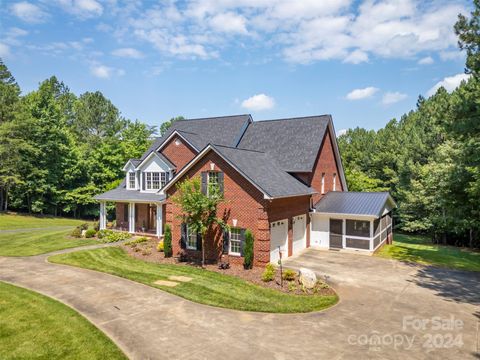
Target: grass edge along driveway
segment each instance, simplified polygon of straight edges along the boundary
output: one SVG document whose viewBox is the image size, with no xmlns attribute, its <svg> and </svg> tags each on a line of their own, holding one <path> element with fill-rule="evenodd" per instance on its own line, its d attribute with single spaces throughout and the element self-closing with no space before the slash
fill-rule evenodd
<svg viewBox="0 0 480 360">
<path fill-rule="evenodd" d="M 473 271 L 480 271 L 480 252 L 475 252 L 468 249 L 464 249 L 457 247 L 432 244 L 429 238 L 421 235 L 412 235 L 400 234 L 394 233 L 394 240 L 392 245 L 386 245 L 374 255 L 381 257 L 401 261 L 419 263 L 423 265 L 430 265 L 443 267 L 451 269 Z"/>
<path fill-rule="evenodd" d="M 30 290 L 2 282 L 0 282 L 0 358 L 5 360 L 10 359 L 30 359 L 34 358 L 51 359 L 96 359 L 100 360 L 107 359 L 127 359 L 121 350 L 101 331 L 93 325 L 85 318 L 72 309 L 58 301 Z"/>
<path fill-rule="evenodd" d="M 179 296 L 194 302 L 218 307 L 238 310 L 277 313 L 302 313 L 323 310 L 337 303 L 339 296 L 311 296 L 293 295 L 256 285 L 239 278 L 185 265 L 177 265 L 157 264 L 136 259 L 127 255 L 123 249 L 116 247 L 91 250 L 86 250 L 52 256 L 48 258 L 50 262 L 80 267 L 107 273 L 148 285 Z M 166 280 L 172 275 L 192 277 L 192 282 L 180 282 L 176 287 L 167 287 L 154 284 L 156 280 Z"/>
</svg>

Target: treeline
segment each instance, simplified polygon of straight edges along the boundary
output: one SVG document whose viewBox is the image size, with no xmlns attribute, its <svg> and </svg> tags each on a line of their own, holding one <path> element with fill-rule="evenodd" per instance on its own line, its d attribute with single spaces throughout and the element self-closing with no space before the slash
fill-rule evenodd
<svg viewBox="0 0 480 360">
<path fill-rule="evenodd" d="M 98 206 L 93 199 L 94 195 L 117 186 L 123 175 L 122 168 L 128 159 L 138 157 L 146 150 L 156 129 L 138 121 L 133 121 L 123 118 L 118 109 L 100 92 L 87 92 L 78 96 L 72 93 L 64 83 L 52 77 L 40 83 L 38 89 L 22 96 L 20 88 L 4 63 L 0 60 L 0 211 L 11 210 L 43 214 L 62 215 L 78 217 L 89 217 L 98 215 Z"/>
<path fill-rule="evenodd" d="M 378 131 L 369 131 L 359 128 L 349 130 L 338 139 L 350 191 L 390 191 L 397 202 L 396 220 L 397 228 L 404 231 L 429 233 L 434 242 L 461 246 L 480 247 L 480 52 L 480 1 L 475 1 L 475 9 L 470 20 L 460 15 L 455 28 L 461 48 L 467 51 L 466 72 L 472 76 L 451 94 L 441 87 L 435 95 L 427 99 L 419 97 L 416 109 L 405 115 L 398 121 L 393 119 L 383 128 Z"/>
</svg>

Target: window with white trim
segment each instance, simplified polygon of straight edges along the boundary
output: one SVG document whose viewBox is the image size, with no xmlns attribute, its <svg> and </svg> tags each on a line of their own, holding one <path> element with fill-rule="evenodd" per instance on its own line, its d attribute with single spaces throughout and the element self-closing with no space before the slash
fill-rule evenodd
<svg viewBox="0 0 480 360">
<path fill-rule="evenodd" d="M 210 171 L 208 172 L 207 189 L 207 195 L 214 191 L 216 190 L 214 189 L 218 189 L 219 183 L 219 176 L 218 172 L 214 171 Z"/>
<path fill-rule="evenodd" d="M 237 255 L 240 256 L 241 254 L 241 229 L 239 228 L 231 228 L 230 231 L 229 253 L 229 254 L 233 255 Z"/>
<path fill-rule="evenodd" d="M 321 194 L 324 194 L 325 192 L 325 173 L 322 173 L 321 178 Z"/>
<path fill-rule="evenodd" d="M 144 173 L 145 179 L 145 186 L 146 190 L 159 190 L 161 185 L 160 178 L 160 174 L 162 173 L 156 172 L 146 172 Z"/>
<path fill-rule="evenodd" d="M 186 228 L 186 248 L 192 250 L 196 250 L 197 248 L 197 233 L 191 230 L 187 223 Z"/>
<path fill-rule="evenodd" d="M 166 172 L 162 172 L 161 174 L 160 172 L 161 180 L 161 188 L 163 188 L 166 184 L 168 181 L 167 173 Z"/>
<path fill-rule="evenodd" d="M 135 177 L 135 173 L 134 172 L 130 172 L 128 173 L 129 187 L 131 189 L 135 189 L 136 185 Z"/>
<path fill-rule="evenodd" d="M 336 191 L 336 173 L 333 173 L 333 191 Z"/>
</svg>

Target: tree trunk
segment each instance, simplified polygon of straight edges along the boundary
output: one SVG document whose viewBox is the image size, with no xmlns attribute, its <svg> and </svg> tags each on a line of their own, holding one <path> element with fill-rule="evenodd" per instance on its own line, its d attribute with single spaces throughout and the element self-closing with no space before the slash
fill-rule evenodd
<svg viewBox="0 0 480 360">
<path fill-rule="evenodd" d="M 201 239 L 202 243 L 202 268 L 206 267 L 205 266 L 205 239 L 204 241 L 205 237 L 205 234 L 204 234 Z"/>
<path fill-rule="evenodd" d="M 4 204 L 3 201 L 4 196 L 3 195 L 3 188 L 0 188 L 0 212 L 3 211 Z"/>
<path fill-rule="evenodd" d="M 5 212 L 8 211 L 8 191 L 9 189 L 8 184 L 5 188 L 4 205 L 4 210 Z"/>
<path fill-rule="evenodd" d="M 469 233 L 469 246 L 472 250 L 473 246 L 473 230 L 474 229 L 470 228 Z"/>
</svg>

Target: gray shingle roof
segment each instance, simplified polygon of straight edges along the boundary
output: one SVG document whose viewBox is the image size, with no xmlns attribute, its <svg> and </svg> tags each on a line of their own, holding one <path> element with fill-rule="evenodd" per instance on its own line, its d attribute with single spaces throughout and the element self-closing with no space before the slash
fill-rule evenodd
<svg viewBox="0 0 480 360">
<path fill-rule="evenodd" d="M 165 200 L 165 195 L 160 195 L 156 193 L 147 193 L 141 192 L 137 190 L 128 190 L 121 184 L 120 186 L 114 189 L 101 194 L 95 196 L 94 199 L 98 200 L 117 201 L 146 201 L 157 202 Z"/>
<path fill-rule="evenodd" d="M 388 192 L 328 192 L 315 206 L 315 211 L 322 213 L 329 213 L 346 214 L 380 216 L 383 212 L 386 205 L 390 202 L 392 207 L 397 207 L 393 199 Z"/>
<path fill-rule="evenodd" d="M 330 115 L 273 120 L 252 122 L 248 127 L 239 144 L 240 148 L 252 149 L 268 153 L 277 160 L 278 164 L 286 171 L 293 172 L 308 172 L 312 170 L 323 138 L 326 130 L 331 119 Z"/>
<path fill-rule="evenodd" d="M 268 154 L 261 152 L 217 145 L 211 145 L 215 150 L 233 164 L 241 173 L 244 176 L 257 186 L 264 192 L 271 197 L 278 197 L 302 195 L 312 194 L 317 191 L 305 185 L 283 170 L 273 158 Z"/>
<path fill-rule="evenodd" d="M 161 137 L 157 138 L 149 149 L 142 155 L 142 161 L 152 151 L 156 150 L 171 134 L 175 130 L 179 131 L 197 150 L 201 150 L 209 143 L 228 146 L 234 146 L 242 132 L 246 122 L 251 121 L 251 117 L 248 115 L 239 115 L 196 119 L 182 120 L 176 121 L 168 131 Z"/>
</svg>

